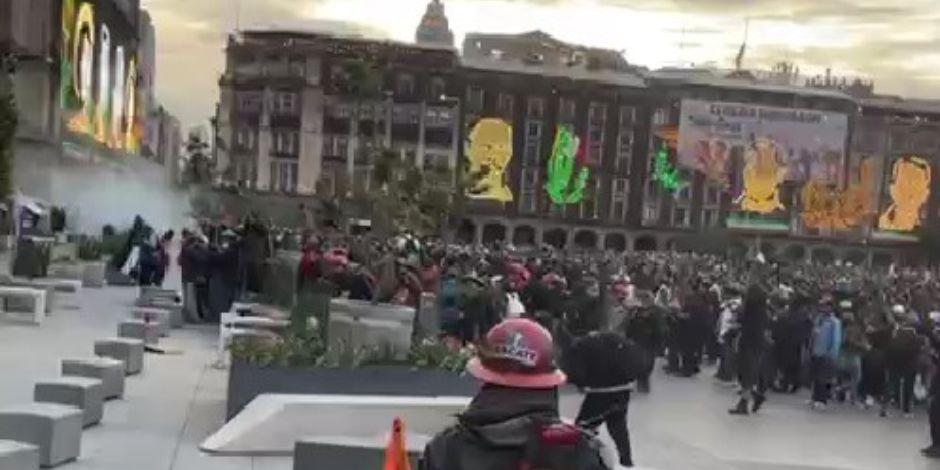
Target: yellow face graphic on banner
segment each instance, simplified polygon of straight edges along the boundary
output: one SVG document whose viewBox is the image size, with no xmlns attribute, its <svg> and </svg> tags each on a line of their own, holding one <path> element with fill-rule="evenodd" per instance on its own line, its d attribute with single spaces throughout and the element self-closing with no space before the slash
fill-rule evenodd
<svg viewBox="0 0 940 470">
<path fill-rule="evenodd" d="M 915 157 L 906 157 L 897 160 L 894 164 L 892 179 L 890 185 L 890 193 L 893 202 L 880 217 L 879 226 L 882 230 L 905 231 L 912 231 L 920 225 L 921 209 L 927 201 L 930 194 L 931 168 L 928 162 L 923 159 Z"/>
<path fill-rule="evenodd" d="M 778 185 L 783 181 L 786 174 L 786 168 L 778 161 L 778 149 L 772 140 L 762 138 L 757 140 L 747 152 L 746 159 L 746 165 L 743 172 L 744 191 L 740 198 L 742 210 L 766 214 L 783 208 L 779 198 L 779 190 Z"/>
<path fill-rule="evenodd" d="M 858 182 L 853 182 L 844 191 L 832 190 L 826 183 L 818 181 L 809 182 L 804 186 L 801 194 L 803 210 L 801 217 L 805 226 L 809 228 L 820 229 L 824 228 L 839 229 L 846 229 L 859 226 L 874 212 L 872 201 L 872 196 L 874 189 L 874 171 L 875 159 L 866 157 L 860 164 Z"/>
<path fill-rule="evenodd" d="M 470 135 L 470 147 L 468 153 L 470 164 L 470 173 L 477 178 L 468 190 L 469 196 L 478 199 L 489 199 L 504 202 L 513 202 L 513 195 L 510 189 L 506 186 L 504 175 L 512 156 L 512 127 L 501 119 L 489 118 L 483 118 L 475 125 Z"/>
</svg>

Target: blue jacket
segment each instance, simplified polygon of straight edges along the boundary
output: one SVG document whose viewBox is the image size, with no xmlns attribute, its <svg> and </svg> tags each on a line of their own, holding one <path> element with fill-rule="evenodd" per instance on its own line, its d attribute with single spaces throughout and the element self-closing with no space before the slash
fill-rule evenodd
<svg viewBox="0 0 940 470">
<path fill-rule="evenodd" d="M 826 357 L 836 361 L 839 357 L 843 339 L 841 321 L 833 315 L 829 314 L 821 314 L 816 320 L 814 325 L 812 347 L 812 353 L 813 357 Z"/>
</svg>

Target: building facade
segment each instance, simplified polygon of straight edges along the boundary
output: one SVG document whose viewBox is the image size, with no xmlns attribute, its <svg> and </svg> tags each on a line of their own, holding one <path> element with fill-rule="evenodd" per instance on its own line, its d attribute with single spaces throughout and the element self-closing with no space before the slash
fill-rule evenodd
<svg viewBox="0 0 940 470">
<path fill-rule="evenodd" d="M 452 49 L 433 46 L 421 46 L 310 33 L 256 31 L 232 36 L 228 42 L 226 71 L 220 80 L 220 102 L 216 119 L 218 167 L 225 184 L 261 191 L 298 195 L 317 194 L 328 199 L 370 190 L 375 156 L 379 149 L 390 149 L 421 168 L 457 171 L 459 132 L 455 77 L 458 59 Z"/>
<path fill-rule="evenodd" d="M 477 145 L 473 137 L 478 123 L 503 122 L 511 129 L 511 157 L 505 171 L 504 180 L 512 196 L 510 200 L 471 196 L 467 203 L 467 217 L 459 223 L 459 239 L 481 243 L 501 241 L 521 246 L 546 243 L 559 247 L 628 249 L 631 239 L 625 228 L 637 226 L 641 215 L 636 210 L 637 188 L 644 177 L 649 127 L 648 112 L 654 103 L 641 70 L 628 64 L 616 51 L 593 49 L 567 44 L 538 31 L 519 35 L 469 34 L 464 42 L 461 73 L 466 146 L 463 158 L 474 159 Z M 582 184 L 568 185 L 552 168 L 553 158 L 561 157 L 561 152 L 556 152 L 556 142 L 577 136 L 577 172 L 586 176 Z M 559 189 L 552 192 L 547 190 L 550 184 Z"/>
</svg>

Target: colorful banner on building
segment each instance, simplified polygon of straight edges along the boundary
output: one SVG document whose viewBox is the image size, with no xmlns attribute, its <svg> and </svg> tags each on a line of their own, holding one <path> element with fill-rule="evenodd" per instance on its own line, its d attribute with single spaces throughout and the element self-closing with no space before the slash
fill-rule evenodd
<svg viewBox="0 0 940 470">
<path fill-rule="evenodd" d="M 583 200 L 587 181 L 590 176 L 590 169 L 584 157 L 585 153 L 580 138 L 575 135 L 572 125 L 562 124 L 557 128 L 551 156 L 549 158 L 547 168 L 547 181 L 545 187 L 547 193 L 552 203 L 557 205 L 576 204 Z"/>
<path fill-rule="evenodd" d="M 921 157 L 905 156 L 895 160 L 887 187 L 887 201 L 879 219 L 878 229 L 889 231 L 906 232 L 912 231 L 921 225 L 924 210 L 930 195 L 932 173 L 930 163 Z"/>
<path fill-rule="evenodd" d="M 678 151 L 680 165 L 703 172 L 710 181 L 727 182 L 733 147 L 741 147 L 750 152 L 769 145 L 775 149 L 776 159 L 783 168 L 782 180 L 839 183 L 841 179 L 848 127 L 847 114 L 805 109 L 783 108 L 740 103 L 693 100 L 683 100 L 680 119 Z M 758 142 L 770 142 L 765 145 Z"/>
<path fill-rule="evenodd" d="M 470 174 L 473 180 L 467 190 L 468 196 L 475 199 L 485 199 L 503 202 L 513 202 L 513 193 L 506 183 L 506 173 L 513 155 L 512 126 L 500 118 L 482 118 L 475 124 L 469 136 L 469 147 L 467 153 L 470 166 Z"/>
</svg>

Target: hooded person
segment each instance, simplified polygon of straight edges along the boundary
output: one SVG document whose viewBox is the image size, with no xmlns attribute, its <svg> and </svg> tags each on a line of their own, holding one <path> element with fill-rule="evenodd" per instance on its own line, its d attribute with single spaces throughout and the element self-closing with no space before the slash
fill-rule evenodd
<svg viewBox="0 0 940 470">
<path fill-rule="evenodd" d="M 609 468 L 602 460 L 600 442 L 576 426 L 563 423 L 558 414 L 558 387 L 566 381 L 566 375 L 555 366 L 552 337 L 548 331 L 535 322 L 525 319 L 510 319 L 499 324 L 489 331 L 477 357 L 470 361 L 466 370 L 485 383 L 465 411 L 457 417 L 457 423 L 435 436 L 424 451 L 418 470 L 491 470 L 524 468 L 552 470 L 604 470 Z"/>
</svg>

